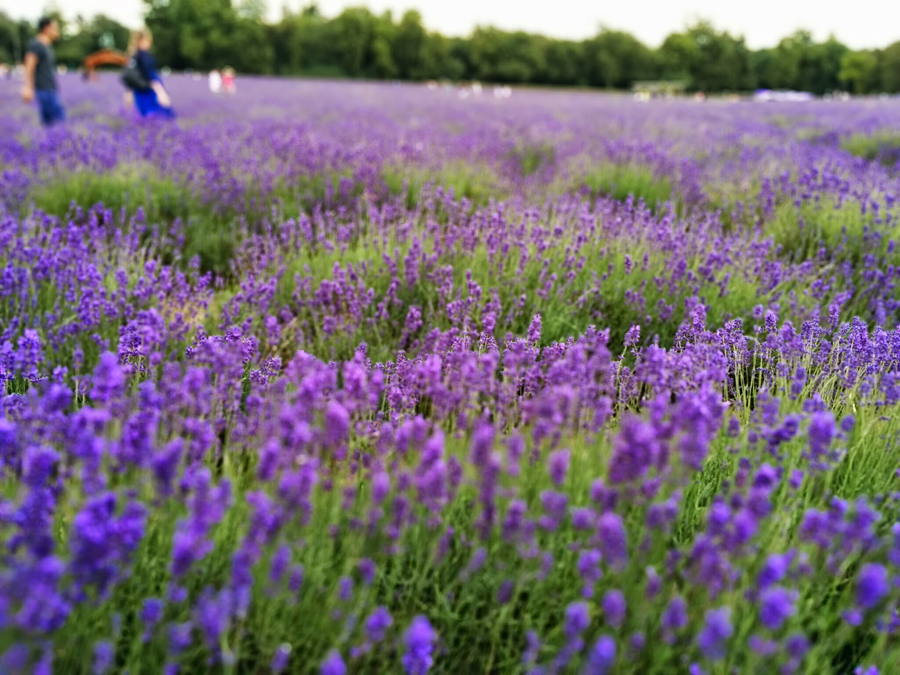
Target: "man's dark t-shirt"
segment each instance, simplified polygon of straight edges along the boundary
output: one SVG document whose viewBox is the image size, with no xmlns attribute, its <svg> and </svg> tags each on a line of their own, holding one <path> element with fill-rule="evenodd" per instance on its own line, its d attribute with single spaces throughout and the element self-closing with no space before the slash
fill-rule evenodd
<svg viewBox="0 0 900 675">
<path fill-rule="evenodd" d="M 37 58 L 37 62 L 34 75 L 34 86 L 36 90 L 56 92 L 57 88 L 55 76 L 55 59 L 53 51 L 49 46 L 45 45 L 37 39 L 33 39 L 27 46 L 27 53 L 33 53 Z"/>
</svg>

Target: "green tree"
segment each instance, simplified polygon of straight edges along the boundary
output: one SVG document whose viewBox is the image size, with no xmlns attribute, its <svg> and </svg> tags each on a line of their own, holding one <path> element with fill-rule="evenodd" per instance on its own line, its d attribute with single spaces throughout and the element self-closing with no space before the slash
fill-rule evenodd
<svg viewBox="0 0 900 675">
<path fill-rule="evenodd" d="M 17 21 L 4 12 L 0 11 L 0 62 L 9 63 L 22 62 L 24 49 L 27 42 L 33 35 L 34 29 L 27 21 L 21 20 Z"/>
<path fill-rule="evenodd" d="M 569 41 L 553 40 L 546 46 L 546 71 L 544 83 L 548 84 L 568 86 L 587 84 L 588 80 L 585 64 L 585 47 L 583 43 Z"/>
<path fill-rule="evenodd" d="M 128 28 L 107 16 L 100 14 L 87 21 L 81 16 L 76 17 L 75 21 L 67 24 L 67 34 L 56 47 L 56 57 L 58 62 L 74 67 L 80 65 L 86 56 L 103 48 L 123 50 L 127 48 L 130 32 Z"/>
<path fill-rule="evenodd" d="M 588 83 L 594 86 L 609 88 L 629 88 L 635 81 L 651 79 L 656 76 L 654 55 L 649 48 L 628 33 L 603 28 L 597 36 L 585 42 L 583 48 L 586 78 Z"/>
<path fill-rule="evenodd" d="M 683 33 L 673 34 L 667 37 L 660 49 L 664 75 L 671 79 L 686 79 L 691 89 L 712 92 L 748 90 L 755 86 L 751 61 L 751 54 L 742 37 L 736 38 L 726 32 L 717 32 L 709 22 L 700 22 Z"/>
<path fill-rule="evenodd" d="M 240 14 L 229 0 L 145 0 L 147 5 L 146 24 L 154 33 L 154 50 L 159 61 L 177 69 L 187 68 L 210 69 L 230 65 L 241 72 L 267 73 L 272 71 L 273 50 L 264 26 L 260 21 Z"/>
<path fill-rule="evenodd" d="M 546 70 L 546 39 L 522 32 L 505 32 L 492 27 L 477 27 L 469 42 L 469 53 L 472 66 L 472 77 L 482 80 L 496 82 L 521 83 L 540 81 Z"/>
<path fill-rule="evenodd" d="M 362 77 L 368 74 L 374 61 L 374 53 L 373 44 L 376 38 L 378 18 L 365 8 L 348 8 L 331 21 L 331 39 L 332 57 L 345 73 L 351 77 Z"/>
<path fill-rule="evenodd" d="M 843 58 L 839 75 L 841 82 L 848 86 L 853 93 L 858 94 L 872 93 L 877 86 L 879 78 L 878 67 L 878 59 L 875 53 L 868 51 L 847 52 Z"/>
<path fill-rule="evenodd" d="M 798 31 L 783 39 L 774 50 L 774 72 L 760 73 L 760 80 L 766 80 L 767 85 L 773 88 L 793 89 L 821 95 L 839 88 L 841 61 L 849 49 L 832 36 L 824 43 L 815 43 L 809 31 Z"/>
<path fill-rule="evenodd" d="M 435 56 L 432 41 L 423 24 L 421 15 L 416 10 L 410 10 L 404 13 L 394 33 L 392 48 L 392 53 L 399 77 L 406 79 L 425 79 L 434 69 L 433 60 Z"/>
<path fill-rule="evenodd" d="M 813 51 L 812 59 L 815 66 L 815 76 L 809 83 L 811 92 L 821 95 L 840 88 L 840 73 L 842 60 L 849 51 L 848 47 L 837 40 L 834 36 L 830 36 L 826 42 L 818 44 Z"/>
<path fill-rule="evenodd" d="M 267 11 L 267 5 L 265 0 L 241 0 L 237 8 L 237 13 L 240 18 L 259 23 L 262 23 L 265 19 Z"/>
<path fill-rule="evenodd" d="M 900 40 L 890 45 L 882 51 L 880 68 L 882 73 L 880 78 L 882 91 L 889 93 L 900 93 Z"/>
<path fill-rule="evenodd" d="M 328 56 L 325 41 L 327 37 L 324 19 L 319 14 L 315 5 L 308 7 L 298 14 L 293 14 L 286 10 L 280 22 L 271 28 L 274 56 L 275 72 L 284 75 L 296 75 L 327 64 Z"/>
</svg>

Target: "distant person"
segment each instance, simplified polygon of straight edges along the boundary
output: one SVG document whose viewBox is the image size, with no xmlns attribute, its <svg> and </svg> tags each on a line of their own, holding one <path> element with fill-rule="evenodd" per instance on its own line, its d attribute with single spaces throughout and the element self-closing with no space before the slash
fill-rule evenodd
<svg viewBox="0 0 900 675">
<path fill-rule="evenodd" d="M 144 29 L 132 33 L 129 49 L 132 59 L 128 67 L 137 71 L 143 81 L 140 86 L 133 87 L 132 92 L 136 108 L 142 117 L 154 116 L 174 118 L 175 114 L 172 108 L 172 102 L 157 70 L 155 60 L 150 51 L 152 44 L 152 36 L 149 30 Z"/>
<path fill-rule="evenodd" d="M 65 110 L 59 98 L 56 77 L 55 59 L 51 44 L 60 38 L 60 31 L 57 21 L 48 17 L 42 17 L 38 23 L 38 35 L 27 45 L 24 64 L 25 83 L 21 95 L 23 101 L 29 103 L 36 99 L 38 104 L 42 124 L 46 127 L 65 121 L 66 117 Z"/>
<path fill-rule="evenodd" d="M 218 70 L 212 70 L 209 74 L 209 88 L 212 94 L 216 94 L 220 93 L 222 86 L 222 77 Z"/>
<path fill-rule="evenodd" d="M 225 93 L 232 94 L 236 93 L 235 76 L 235 72 L 232 68 L 228 67 L 223 70 L 222 77 L 222 86 L 225 92 Z"/>
</svg>

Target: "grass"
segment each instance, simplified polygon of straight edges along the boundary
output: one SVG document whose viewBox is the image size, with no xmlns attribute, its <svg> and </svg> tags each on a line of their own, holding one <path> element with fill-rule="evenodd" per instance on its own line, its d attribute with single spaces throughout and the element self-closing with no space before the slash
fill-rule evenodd
<svg viewBox="0 0 900 675">
<path fill-rule="evenodd" d="M 658 176 L 649 168 L 636 165 L 619 165 L 611 164 L 587 170 L 576 182 L 577 186 L 586 188 L 593 199 L 603 195 L 623 202 L 630 197 L 636 202 L 641 202 L 655 213 L 673 198 L 674 191 L 672 183 L 668 178 Z"/>
<path fill-rule="evenodd" d="M 785 258 L 793 262 L 816 261 L 819 278 L 831 286 L 835 274 L 846 275 L 853 295 L 842 309 L 842 319 L 849 320 L 856 316 L 869 317 L 884 325 L 895 325 L 896 317 L 874 315 L 870 297 L 881 298 L 879 288 L 872 284 L 872 274 L 896 268 L 900 263 L 900 250 L 896 247 L 900 239 L 900 223 L 897 219 L 900 209 L 875 214 L 853 199 L 842 204 L 830 199 L 805 201 L 800 204 L 786 203 L 777 207 L 772 218 L 765 226 L 765 233 L 771 236 Z"/>
<path fill-rule="evenodd" d="M 853 134 L 841 141 L 841 147 L 854 156 L 863 158 L 869 161 L 877 161 L 887 167 L 894 167 L 900 160 L 900 133 L 892 130 L 882 130 L 870 134 L 862 133 Z"/>
<path fill-rule="evenodd" d="M 552 168 L 556 162 L 556 147 L 549 143 L 519 143 L 509 152 L 509 159 L 518 175 L 522 177 L 532 176 L 545 169 Z"/>
<path fill-rule="evenodd" d="M 388 167 L 383 170 L 382 177 L 389 194 L 395 196 L 404 198 L 405 207 L 411 211 L 416 209 L 422 197 L 423 190 L 430 192 L 427 188 L 434 186 L 441 188 L 458 199 L 466 199 L 475 207 L 486 207 L 492 199 L 500 199 L 511 194 L 511 189 L 502 187 L 499 177 L 485 166 L 453 161 L 444 163 L 439 168 L 432 170 L 419 167 Z"/>
</svg>

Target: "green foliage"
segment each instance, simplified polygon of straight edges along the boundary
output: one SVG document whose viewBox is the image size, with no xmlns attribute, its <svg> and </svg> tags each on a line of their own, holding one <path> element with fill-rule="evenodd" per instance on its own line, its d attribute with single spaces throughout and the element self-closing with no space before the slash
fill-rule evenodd
<svg viewBox="0 0 900 675">
<path fill-rule="evenodd" d="M 628 33 L 603 28 L 597 36 L 585 42 L 583 48 L 587 83 L 593 86 L 608 88 L 629 88 L 634 81 L 654 79 L 657 73 L 655 54 L 650 49 Z"/>
<path fill-rule="evenodd" d="M 669 178 L 656 176 L 650 169 L 641 166 L 623 165 L 605 165 L 587 171 L 583 177 L 578 180 L 578 187 L 585 186 L 593 197 L 606 196 L 622 201 L 632 196 L 636 202 L 642 202 L 654 212 L 673 197 L 673 187 Z"/>
<path fill-rule="evenodd" d="M 497 176 L 486 168 L 478 167 L 468 163 L 455 162 L 443 164 L 439 170 L 389 168 L 384 171 L 382 176 L 386 187 L 391 195 L 404 195 L 406 208 L 414 209 L 419 201 L 422 191 L 428 186 L 432 185 L 441 187 L 446 191 L 452 191 L 456 198 L 466 198 L 473 206 L 487 206 L 492 197 L 499 198 L 508 197 L 511 191 L 504 191 Z"/>
<path fill-rule="evenodd" d="M 854 134 L 842 142 L 842 147 L 855 156 L 864 158 L 870 161 L 877 160 L 888 166 L 895 166 L 900 159 L 900 132 L 885 130 L 870 134 Z"/>
<path fill-rule="evenodd" d="M 437 72 L 434 51 L 431 44 L 431 40 L 423 24 L 421 15 L 415 9 L 405 12 L 399 24 L 394 31 L 392 44 L 390 46 L 393 60 L 396 66 L 398 76 L 404 79 L 416 80 L 426 78 Z"/>
<path fill-rule="evenodd" d="M 524 83 L 539 80 L 546 67 L 546 38 L 521 32 L 509 33 L 490 27 L 478 27 L 474 32 L 468 43 L 473 77 L 481 80 L 520 83 Z"/>
<path fill-rule="evenodd" d="M 772 236 L 782 255 L 792 261 L 818 260 L 822 265 L 822 278 L 827 278 L 830 267 L 840 265 L 852 271 L 852 298 L 842 306 L 842 319 L 849 320 L 856 316 L 864 316 L 868 313 L 870 284 L 866 279 L 872 268 L 895 269 L 900 263 L 900 253 L 893 245 L 900 237 L 900 226 L 896 225 L 892 228 L 875 227 L 874 214 L 862 208 L 859 202 L 854 200 L 839 204 L 832 200 L 803 202 L 799 207 L 792 203 L 785 203 L 777 208 L 773 217 L 766 225 L 765 233 Z M 900 209 L 894 209 L 891 217 L 896 224 Z"/>
<path fill-rule="evenodd" d="M 856 94 L 862 94 L 874 91 L 878 88 L 878 59 L 875 53 L 867 51 L 847 52 L 842 59 L 839 79 Z"/>
<path fill-rule="evenodd" d="M 900 93 L 900 41 L 897 41 L 886 48 L 881 54 L 881 85 L 882 91 L 890 93 Z"/>
<path fill-rule="evenodd" d="M 524 177 L 534 175 L 546 167 L 552 166 L 556 160 L 556 149 L 552 144 L 546 143 L 540 144 L 520 143 L 510 152 L 510 158 L 518 174 Z"/>
<path fill-rule="evenodd" d="M 784 39 L 773 49 L 760 50 L 754 54 L 754 65 L 760 87 L 775 89 L 787 89 L 805 91 L 820 95 L 839 89 L 842 83 L 839 76 L 843 60 L 849 49 L 832 37 L 822 43 L 815 43 L 808 31 L 798 31 L 792 35 Z"/>
<path fill-rule="evenodd" d="M 22 60 L 25 46 L 33 35 L 33 29 L 27 21 L 23 20 L 16 21 L 4 11 L 0 10 L 0 63 L 14 63 Z"/>
<path fill-rule="evenodd" d="M 160 251 L 163 261 L 170 261 L 177 256 L 186 261 L 198 255 L 202 270 L 228 276 L 236 244 L 229 232 L 234 215 L 219 213 L 214 207 L 199 200 L 188 187 L 170 178 L 164 178 L 151 171 L 135 169 L 100 175 L 89 171 L 78 172 L 57 178 L 35 188 L 32 196 L 35 209 L 61 217 L 76 215 L 79 205 L 102 205 L 116 217 L 123 213 L 128 217 L 134 216 L 139 208 L 147 222 L 153 225 L 169 225 L 177 219 L 182 222 L 185 234 L 183 251 Z"/>
<path fill-rule="evenodd" d="M 742 37 L 736 39 L 727 32 L 718 32 L 708 22 L 700 22 L 681 34 L 673 34 L 666 38 L 659 51 L 664 67 L 664 74 L 673 79 L 687 78 L 692 89 L 706 91 L 741 91 L 751 89 L 755 84 L 751 64 L 750 52 Z"/>
<path fill-rule="evenodd" d="M 100 13 L 89 21 L 79 17 L 75 21 L 66 24 L 66 32 L 55 48 L 55 53 L 57 61 L 72 67 L 80 66 L 85 56 L 104 48 L 123 51 L 127 49 L 130 33 L 129 28 Z"/>
<path fill-rule="evenodd" d="M 231 0 L 144 0 L 147 7 L 146 23 L 154 35 L 154 50 L 160 63 L 179 69 L 194 68 L 206 70 L 229 65 L 242 72 L 271 73 L 273 61 L 273 51 L 270 43 L 266 38 L 266 29 L 258 19 L 252 18 L 259 10 L 250 5 L 243 5 L 240 12 L 232 5 Z"/>
</svg>

